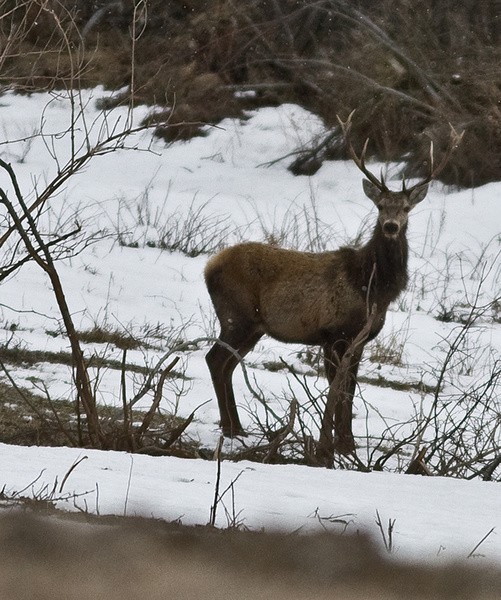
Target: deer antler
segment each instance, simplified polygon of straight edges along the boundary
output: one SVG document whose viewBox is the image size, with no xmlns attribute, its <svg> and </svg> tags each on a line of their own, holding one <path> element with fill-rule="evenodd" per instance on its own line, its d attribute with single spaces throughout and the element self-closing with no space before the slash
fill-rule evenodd
<svg viewBox="0 0 501 600">
<path fill-rule="evenodd" d="M 409 192 L 417 188 L 424 186 L 437 177 L 447 164 L 452 154 L 461 142 L 464 135 L 464 130 L 459 134 L 453 126 L 449 122 L 450 130 L 449 145 L 440 162 L 435 168 L 434 165 L 434 155 L 433 151 L 434 147 L 433 140 L 430 141 L 430 171 L 427 177 L 410 188 L 406 191 L 404 183 L 404 191 Z"/>
<path fill-rule="evenodd" d="M 343 122 L 337 114 L 337 119 L 340 125 L 344 138 L 350 156 L 357 166 L 372 183 L 382 191 L 388 191 L 383 174 L 382 172 L 380 180 L 369 171 L 365 165 L 365 159 L 369 138 L 365 141 L 360 158 L 356 153 L 351 142 L 350 135 L 352 124 L 352 119 L 355 109 L 349 115 L 347 120 Z M 449 145 L 440 162 L 435 168 L 434 166 L 433 141 L 430 142 L 430 171 L 427 177 L 407 190 L 404 180 L 402 184 L 403 191 L 410 192 L 429 183 L 433 178 L 434 180 L 444 168 L 448 162 L 452 153 L 458 146 L 463 138 L 464 132 L 458 133 L 450 123 L 450 136 Z"/>
<path fill-rule="evenodd" d="M 355 111 L 354 109 L 349 115 L 347 120 L 343 122 L 337 114 L 337 119 L 341 128 L 347 149 L 352 159 L 357 166 L 372 183 L 381 191 L 389 191 L 385 183 L 383 173 L 381 173 L 381 178 L 379 179 L 372 173 L 367 168 L 365 165 L 365 157 L 369 141 L 369 138 L 366 139 L 360 157 L 356 153 L 351 142 L 350 136 L 352 124 L 352 117 Z"/>
</svg>

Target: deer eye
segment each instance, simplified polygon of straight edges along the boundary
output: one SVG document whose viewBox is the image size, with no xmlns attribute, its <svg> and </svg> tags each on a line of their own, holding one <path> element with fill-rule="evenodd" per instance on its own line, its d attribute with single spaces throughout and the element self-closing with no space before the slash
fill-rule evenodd
<svg viewBox="0 0 501 600">
<path fill-rule="evenodd" d="M 411 207 L 409 206 L 405 206 L 403 209 L 405 213 L 408 213 L 411 209 Z"/>
</svg>

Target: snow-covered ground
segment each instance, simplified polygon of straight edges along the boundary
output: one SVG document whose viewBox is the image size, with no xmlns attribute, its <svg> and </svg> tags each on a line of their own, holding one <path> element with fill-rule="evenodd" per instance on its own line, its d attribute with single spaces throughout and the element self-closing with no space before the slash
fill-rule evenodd
<svg viewBox="0 0 501 600">
<path fill-rule="evenodd" d="M 152 365 L 176 340 L 212 336 L 218 332 L 201 273 L 209 255 L 187 256 L 245 239 L 273 239 L 284 245 L 312 250 L 333 249 L 371 231 L 376 210 L 363 194 L 360 171 L 350 162 L 327 162 L 313 177 L 295 177 L 286 169 L 287 160 L 266 164 L 290 153 L 322 131 L 322 122 L 297 106 L 256 110 L 246 121 L 226 120 L 203 137 L 167 146 L 146 132 L 128 141 L 143 150 L 121 150 L 95 159 L 51 201 L 51 212 L 43 216 L 53 227 L 70 228 L 77 217 L 86 234 L 108 232 L 58 266 L 77 327 L 84 331 L 97 326 L 130 332 L 151 342 L 149 348 L 129 352 L 128 361 Z M 441 392 L 451 400 L 445 418 L 468 406 L 462 392 L 475 389 L 492 376 L 501 352 L 501 304 L 489 304 L 500 296 L 501 238 L 500 183 L 454 192 L 436 183 L 410 218 L 410 285 L 389 313 L 383 333 L 367 352 L 360 371 L 362 381 L 354 426 L 361 459 L 368 463 L 377 436 L 401 436 L 431 407 L 432 395 L 419 390 L 420 382 L 434 386 L 448 350 L 472 306 L 490 306 L 470 330 L 446 372 Z M 224 462 L 222 490 L 242 472 L 224 502 L 248 528 L 371 530 L 380 539 L 375 522 L 376 510 L 384 522 L 394 518 L 396 555 L 429 560 L 437 556 L 464 557 L 494 528 L 477 552 L 495 561 L 501 560 L 501 484 L 439 477 L 421 478 L 396 473 L 410 458 L 402 453 L 387 464 L 388 472 L 373 473 Z M 26 487 L 34 493 L 62 478 L 77 457 L 88 456 L 69 476 L 64 491 L 87 494 L 76 500 L 89 511 L 150 514 L 187 523 L 207 523 L 213 498 L 217 464 L 212 462 L 60 448 L 31 448 L 0 445 L 0 485 L 12 492 Z M 1 99 L 0 128 L 4 140 L 24 139 L 1 147 L 2 158 L 13 164 L 25 196 L 42 187 L 69 157 L 69 100 L 38 93 L 29 97 L 5 94 Z M 47 351 L 68 351 L 67 339 L 60 334 L 59 316 L 48 279 L 32 262 L 0 286 L 0 343 Z M 181 355 L 187 380 L 178 398 L 176 386 L 166 387 L 164 407 L 185 416 L 200 407 L 186 435 L 208 448 L 214 448 L 219 437 L 217 408 L 204 360 L 208 345 Z M 304 372 L 310 388 L 321 390 L 324 384 L 299 357 L 301 348 L 264 339 L 246 359 L 252 379 L 267 395 L 275 411 L 285 415 L 292 391 L 304 402 L 304 391 L 285 372 L 264 368 L 282 358 Z M 31 367 L 12 367 L 10 372 L 19 385 L 32 389 L 44 384 L 54 398 L 72 396 L 70 368 L 46 363 Z M 120 372 L 111 369 L 99 372 L 99 402 L 120 405 Z M 234 378 L 244 425 L 253 431 L 253 413 L 259 410 L 239 371 Z M 84 92 L 87 124 L 92 139 L 103 133 L 103 117 L 94 109 L 94 101 L 103 91 Z M 492 448 L 501 446 L 499 421 L 501 390 L 496 386 L 489 397 L 496 405 L 489 422 Z M 88 343 L 85 350 L 120 359 L 121 350 Z M 376 385 L 377 380 L 416 384 L 408 390 Z M 105 125 L 111 128 L 126 112 L 119 108 L 108 115 Z M 230 518 L 220 507 L 217 524 L 224 527 Z M 185 252 L 159 249 L 163 245 L 181 245 Z M 81 119 L 75 131 L 77 145 L 84 129 Z M 139 120 L 148 111 L 140 106 L 135 117 Z M 42 128 L 45 136 L 25 140 Z M 5 174 L 0 174 L 0 185 L 8 187 Z M 128 389 L 138 384 L 131 375 Z"/>
<path fill-rule="evenodd" d="M 386 536 L 389 519 L 395 520 L 393 540 L 395 557 L 433 562 L 437 557 L 447 560 L 467 557 L 486 534 L 495 528 L 475 554 L 496 562 L 501 561 L 501 504 L 499 483 L 468 481 L 442 477 L 428 478 L 407 475 L 319 469 L 294 465 L 265 465 L 256 463 L 227 461 L 222 464 L 220 490 L 224 491 L 234 480 L 233 493 L 229 490 L 218 507 L 216 525 L 223 527 L 233 523 L 253 529 L 280 530 L 309 532 L 326 530 L 338 532 L 369 531 L 382 546 L 381 532 L 376 524 L 376 510 L 380 516 Z M 194 459 L 184 459 L 65 448 L 46 448 L 0 445 L 2 486 L 5 482 L 8 491 L 24 489 L 29 483 L 37 481 L 24 492 L 42 495 L 45 484 L 52 491 L 57 480 L 56 490 L 74 462 L 83 459 L 69 476 L 61 493 L 54 493 L 55 498 L 77 493 L 83 496 L 58 503 L 60 507 L 74 510 L 75 504 L 82 509 L 101 514 L 140 515 L 179 521 L 186 525 L 208 523 L 214 499 L 217 462 Z"/>
</svg>

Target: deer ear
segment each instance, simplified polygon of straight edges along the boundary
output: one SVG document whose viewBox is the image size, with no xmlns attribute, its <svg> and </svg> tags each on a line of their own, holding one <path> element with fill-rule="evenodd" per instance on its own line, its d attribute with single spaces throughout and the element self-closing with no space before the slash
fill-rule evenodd
<svg viewBox="0 0 501 600">
<path fill-rule="evenodd" d="M 428 185 L 424 185 L 414 189 L 410 191 L 409 197 L 409 201 L 412 206 L 414 206 L 420 202 L 426 197 L 428 190 Z"/>
<path fill-rule="evenodd" d="M 365 195 L 370 199 L 376 204 L 378 204 L 381 194 L 381 190 L 377 186 L 367 179 L 363 179 L 363 187 Z"/>
</svg>

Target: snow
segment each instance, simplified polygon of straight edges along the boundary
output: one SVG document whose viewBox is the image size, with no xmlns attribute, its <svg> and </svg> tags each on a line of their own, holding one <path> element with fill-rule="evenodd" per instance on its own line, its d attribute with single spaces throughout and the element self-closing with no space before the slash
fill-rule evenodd
<svg viewBox="0 0 501 600">
<path fill-rule="evenodd" d="M 129 352 L 128 361 L 152 365 L 176 340 L 210 336 L 217 332 L 202 274 L 208 255 L 192 257 L 159 249 L 157 241 L 190 225 L 193 242 L 217 249 L 222 231 L 225 243 L 270 237 L 302 249 L 333 249 L 371 230 L 375 210 L 363 194 L 360 174 L 350 162 L 327 162 L 313 177 L 295 177 L 286 169 L 287 161 L 270 162 L 293 151 L 323 131 L 319 119 L 294 105 L 255 110 L 246 121 L 225 120 L 202 137 L 168 146 L 144 133 L 129 141 L 145 151 L 121 150 L 95 159 L 53 199 L 45 222 L 71 227 L 76 214 L 88 235 L 107 229 L 93 244 L 57 265 L 77 327 L 83 331 L 99 325 L 150 336 L 151 348 Z M 429 561 L 467 557 L 478 542 L 494 528 L 477 552 L 492 561 L 501 561 L 501 483 L 404 475 L 397 472 L 408 457 L 402 456 L 384 472 L 361 473 L 347 470 L 223 461 L 221 490 L 234 483 L 218 510 L 217 526 L 227 527 L 231 518 L 251 529 L 369 531 L 382 543 L 375 519 L 377 510 L 384 522 L 395 518 L 395 553 L 398 557 Z M 499 297 L 501 234 L 498 182 L 473 190 L 453 191 L 433 183 L 428 196 L 411 215 L 409 231 L 411 280 L 408 289 L 390 310 L 380 340 L 402 347 L 401 364 L 386 364 L 364 359 L 359 373 L 369 379 L 356 402 L 354 430 L 362 460 L 370 456 L 371 439 L 430 406 L 430 396 L 417 391 L 400 391 L 371 384 L 378 377 L 410 383 L 433 383 L 458 323 L 437 321 L 440 310 L 466 311 L 477 294 L 481 306 Z M 74 461 L 86 456 L 65 481 L 64 492 L 74 494 L 78 507 L 101 514 L 143 514 L 190 524 L 207 524 L 214 497 L 217 462 L 67 448 L 20 447 L 0 443 L 0 485 L 11 493 L 21 490 L 33 495 L 62 481 Z M 48 351 L 68 350 L 49 282 L 37 266 L 30 263 L 1 285 L 0 342 Z M 175 388 L 166 388 L 164 408 L 176 408 L 183 417 L 202 405 L 186 435 L 213 450 L 219 438 L 218 413 L 204 359 L 207 345 L 182 355 L 182 367 L 189 379 L 179 400 Z M 67 131 L 70 117 L 66 96 L 3 94 L 0 128 L 6 141 L 28 136 L 39 128 L 51 134 Z M 1 146 L 2 157 L 12 162 L 27 197 L 56 173 L 69 157 L 69 135 L 54 135 L 48 147 L 40 139 Z M 501 352 L 501 324 L 488 314 L 475 327 L 462 361 L 448 369 L 444 386 L 452 391 L 468 389 L 488 374 Z M 267 390 L 276 411 L 286 414 L 291 385 L 301 400 L 301 390 L 281 372 L 271 372 L 262 365 L 280 358 L 305 369 L 297 355 L 301 348 L 264 339 L 248 357 L 247 364 L 260 389 Z M 71 396 L 71 374 L 68 367 L 42 363 L 32 368 L 10 367 L 18 384 L 31 389 L 39 378 L 55 398 Z M 127 113 L 119 108 L 104 119 L 93 106 L 103 90 L 82 91 L 87 129 L 93 139 Z M 110 370 L 99 374 L 99 402 L 119 404 L 120 373 Z M 244 426 L 253 429 L 252 412 L 259 410 L 238 371 L 234 380 Z M 89 343 L 85 349 L 120 359 L 120 350 Z M 324 382 L 308 375 L 311 387 L 322 390 Z M 75 511 L 72 500 L 60 499 L 58 506 Z M 134 117 L 139 120 L 148 110 L 139 106 Z M 84 129 L 81 121 L 75 132 L 77 143 Z M 118 245 L 116 237 L 138 247 Z M 2 172 L 0 185 L 8 185 Z M 492 398 L 501 398 L 498 388 Z"/>
<path fill-rule="evenodd" d="M 495 527 L 478 552 L 493 562 L 501 557 L 501 541 L 498 533 L 501 526 L 500 491 L 498 483 L 460 480 L 445 477 L 427 478 L 396 474 L 317 469 L 298 465 L 267 465 L 256 463 L 223 461 L 220 490 L 224 491 L 234 480 L 234 497 L 227 493 L 218 509 L 216 525 L 225 528 L 234 520 L 241 525 L 253 529 L 300 531 L 304 533 L 321 530 L 356 532 L 362 530 L 372 533 L 375 540 L 382 539 L 374 519 L 378 510 L 384 526 L 389 519 L 395 519 L 394 541 L 396 557 L 431 562 L 437 559 L 466 558 L 485 534 Z M 138 515 L 179 521 L 188 525 L 208 523 L 214 498 L 217 463 L 203 460 L 148 456 L 65 448 L 18 447 L 1 444 L 2 481 L 7 482 L 7 491 L 23 489 L 28 483 L 36 480 L 32 487 L 35 494 L 47 483 L 52 490 L 54 482 L 60 482 L 75 461 L 82 460 L 66 481 L 63 492 L 85 494 L 76 499 L 58 503 L 63 508 L 74 509 L 73 502 L 81 509 L 101 514 Z"/>
</svg>

